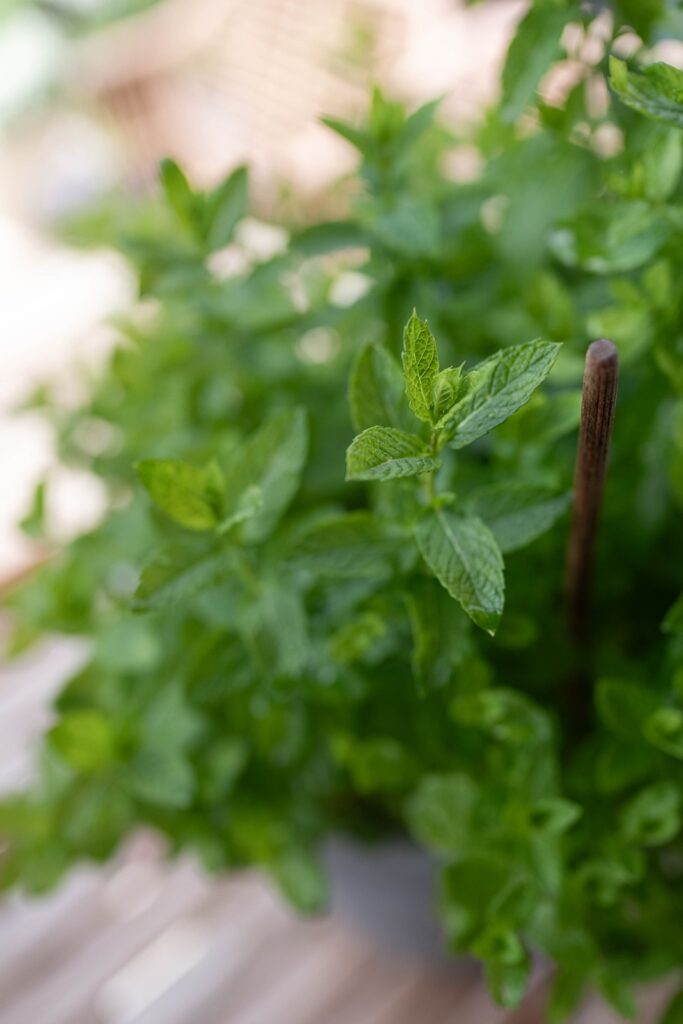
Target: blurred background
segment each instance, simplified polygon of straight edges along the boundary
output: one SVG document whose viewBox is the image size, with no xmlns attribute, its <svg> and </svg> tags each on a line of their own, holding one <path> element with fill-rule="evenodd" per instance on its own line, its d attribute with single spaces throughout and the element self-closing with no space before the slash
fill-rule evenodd
<svg viewBox="0 0 683 1024">
<path fill-rule="evenodd" d="M 197 0 L 2 0 L 0 7 L 0 127 L 0 262 L 3 300 L 0 309 L 0 436 L 5 484 L 0 507 L 0 560 L 4 576 L 22 570 L 29 552 L 15 525 L 24 512 L 31 488 L 50 455 L 44 424 L 5 415 L 47 375 L 59 374 L 68 395 L 78 386 L 68 368 L 95 360 L 107 344 L 106 316 L 124 305 L 133 285 L 113 253 L 85 253 L 56 242 L 61 223 L 115 193 L 133 196 L 155 189 L 158 162 L 166 154 L 177 159 L 197 185 L 210 186 L 241 161 L 250 164 L 252 202 L 263 225 L 252 224 L 253 245 L 267 248 L 279 242 L 264 225 L 275 217 L 305 220 L 338 212 L 345 199 L 343 177 L 356 163 L 352 148 L 319 121 L 323 113 L 352 119 L 367 107 L 370 86 L 377 81 L 396 97 L 414 104 L 442 95 L 445 116 L 466 127 L 495 96 L 505 47 L 526 6 L 524 0 L 491 0 L 471 6 L 457 0 Z M 67 537 L 98 513 L 91 481 L 71 479 L 55 485 L 57 530 Z M 476 152 L 461 146 L 450 170 L 456 177 L 476 172 Z"/>
<path fill-rule="evenodd" d="M 132 296 L 132 280 L 116 253 L 70 247 L 64 240 L 63 223 L 115 194 L 132 197 L 155 190 L 158 160 L 174 156 L 198 185 L 209 186 L 240 162 L 250 164 L 255 215 L 245 226 L 252 247 L 268 251 L 282 242 L 271 222 L 285 214 L 294 223 L 340 212 L 345 200 L 344 176 L 355 165 L 351 148 L 320 123 L 321 113 L 352 119 L 367 107 L 369 86 L 377 81 L 392 95 L 413 105 L 442 94 L 444 115 L 467 137 L 467 127 L 494 98 L 505 47 L 526 7 L 525 0 L 491 0 L 471 5 L 459 0 L 0 0 L 0 453 L 0 586 L 7 587 L 42 555 L 18 530 L 35 482 L 54 461 L 51 429 L 34 413 L 20 411 L 21 403 L 43 380 L 57 381 L 65 401 L 78 402 L 83 368 L 94 366 L 113 341 L 107 321 Z M 529 1002 L 513 1015 L 494 1011 L 470 966 L 438 963 L 430 921 L 422 922 L 425 957 L 417 958 L 359 930 L 342 885 L 333 914 L 314 922 L 296 921 L 261 879 L 250 875 L 210 884 L 192 862 L 163 865 L 158 840 L 142 834 L 106 870 L 82 869 L 51 897 L 30 902 L 12 895 L 0 909 L 0 1024 L 394 1024 L 452 1022 L 539 1021 L 535 1001 L 543 988 L 542 970 Z M 83 656 L 78 644 L 55 639 L 0 673 L 0 792 L 13 790 L 30 775 L 33 744 L 50 721 L 49 699 Z M 59 468 L 52 479 L 53 533 L 64 541 L 97 520 L 102 499 L 92 479 Z M 392 862 L 368 860 L 360 888 L 380 919 L 391 914 L 380 893 L 388 876 L 421 899 L 430 880 L 398 856 Z M 476 152 L 463 143 L 447 171 L 457 179 L 477 174 Z M 347 849 L 330 853 L 349 875 L 360 870 Z M 590 1005 L 581 1019 L 595 1024 L 614 1018 Z M 385 931 L 396 938 L 404 924 L 387 919 Z"/>
</svg>

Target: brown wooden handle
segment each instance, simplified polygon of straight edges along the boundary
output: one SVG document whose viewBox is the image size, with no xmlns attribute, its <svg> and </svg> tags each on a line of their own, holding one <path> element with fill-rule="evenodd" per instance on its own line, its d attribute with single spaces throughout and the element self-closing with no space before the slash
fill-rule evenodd
<svg viewBox="0 0 683 1024">
<path fill-rule="evenodd" d="M 568 546 L 566 575 L 567 619 L 570 636 L 577 645 L 583 645 L 588 637 L 590 617 L 590 588 L 594 551 L 614 420 L 619 368 L 618 353 L 614 344 L 605 338 L 592 343 L 587 350 L 584 373 L 580 430 L 575 475 L 573 516 Z"/>
</svg>

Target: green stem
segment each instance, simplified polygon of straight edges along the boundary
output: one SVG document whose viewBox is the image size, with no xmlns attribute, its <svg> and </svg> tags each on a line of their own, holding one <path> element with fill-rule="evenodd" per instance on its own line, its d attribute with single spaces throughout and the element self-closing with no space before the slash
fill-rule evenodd
<svg viewBox="0 0 683 1024">
<path fill-rule="evenodd" d="M 436 493 L 434 475 L 434 470 L 424 475 L 423 480 L 423 484 L 427 501 L 430 506 L 435 505 Z"/>
<path fill-rule="evenodd" d="M 260 581 L 253 566 L 247 556 L 240 552 L 236 564 L 238 574 L 250 593 L 255 596 L 259 594 L 260 590 Z"/>
<path fill-rule="evenodd" d="M 426 498 L 429 505 L 435 506 L 437 498 L 437 493 L 435 485 L 435 470 L 433 470 L 423 476 L 423 482 Z M 432 433 L 430 441 L 430 448 L 433 455 L 438 456 L 443 446 L 441 432 L 434 429 Z"/>
</svg>

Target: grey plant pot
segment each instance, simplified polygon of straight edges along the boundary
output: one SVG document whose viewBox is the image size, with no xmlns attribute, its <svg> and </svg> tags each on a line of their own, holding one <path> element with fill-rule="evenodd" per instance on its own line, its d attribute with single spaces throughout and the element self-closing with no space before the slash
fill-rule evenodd
<svg viewBox="0 0 683 1024">
<path fill-rule="evenodd" d="M 342 838 L 335 838 L 328 843 L 325 850 L 325 859 L 331 882 L 333 911 L 391 954 L 435 965 L 461 968 L 465 962 L 448 954 L 445 945 L 444 933 L 436 912 L 436 865 L 426 852 L 404 839 L 376 845 L 364 845 Z"/>
</svg>

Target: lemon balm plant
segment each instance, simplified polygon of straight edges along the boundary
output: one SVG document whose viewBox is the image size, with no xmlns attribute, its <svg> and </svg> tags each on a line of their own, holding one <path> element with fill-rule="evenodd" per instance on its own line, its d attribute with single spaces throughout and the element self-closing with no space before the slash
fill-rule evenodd
<svg viewBox="0 0 683 1024">
<path fill-rule="evenodd" d="M 466 140 L 479 148 L 483 167 L 475 180 L 456 184 L 445 171 L 460 141 L 435 120 L 434 103 L 411 113 L 376 92 L 364 126 L 327 122 L 360 152 L 360 187 L 347 219 L 290 228 L 287 247 L 261 260 L 244 244 L 248 175 L 239 168 L 211 193 L 194 190 L 175 163 L 162 166 L 162 198 L 151 206 L 111 205 L 71 226 L 71 238 L 117 246 L 138 270 L 141 307 L 119 321 L 121 340 L 80 411 L 64 409 L 46 387 L 34 400 L 57 428 L 62 459 L 99 475 L 111 507 L 97 529 L 79 538 L 11 596 L 16 651 L 50 630 L 86 636 L 90 661 L 61 692 L 34 788 L 0 804 L 3 884 L 41 892 L 79 858 L 106 859 L 129 832 L 143 823 L 166 835 L 171 852 L 191 851 L 213 872 L 252 863 L 265 868 L 302 911 L 324 907 L 326 889 L 318 853 L 326 836 L 345 831 L 366 840 L 408 834 L 438 860 L 445 939 L 451 949 L 481 957 L 494 998 L 507 1007 L 520 1001 L 536 954 L 556 965 L 548 1020 L 563 1020 L 593 985 L 625 1016 L 634 1015 L 633 986 L 683 968 L 683 568 L 683 297 L 679 280 L 683 232 L 683 73 L 650 60 L 650 44 L 681 35 L 681 11 L 674 3 L 591 5 L 536 0 L 521 23 L 504 67 L 501 103 Z M 585 347 L 598 335 L 617 342 L 622 364 L 620 395 L 594 583 L 592 647 L 578 653 L 566 635 L 562 585 Z M 568 720 L 564 691 L 574 671 L 588 674 L 586 728 L 578 735 Z M 541 78 L 569 54 L 575 79 L 561 103 L 549 104 L 537 92 Z M 25 528 L 45 534 L 50 477 L 39 488 Z M 642 44 L 632 64 L 609 56 L 636 33 Z M 667 1009 L 667 1024 L 682 1019 L 680 996 Z M 225 276 L 225 248 L 239 272 Z"/>
</svg>

